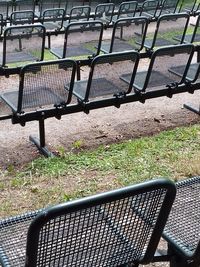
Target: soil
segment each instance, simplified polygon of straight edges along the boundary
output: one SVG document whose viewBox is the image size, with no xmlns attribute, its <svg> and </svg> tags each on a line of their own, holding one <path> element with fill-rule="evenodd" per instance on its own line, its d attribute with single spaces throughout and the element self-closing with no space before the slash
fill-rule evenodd
<svg viewBox="0 0 200 267">
<path fill-rule="evenodd" d="M 198 107 L 200 98 L 200 91 L 197 91 L 193 94 L 185 93 L 173 96 L 172 99 L 165 97 L 147 100 L 145 104 L 137 102 L 123 105 L 118 109 L 114 107 L 109 107 L 91 111 L 88 115 L 84 113 L 69 114 L 64 116 L 59 120 L 52 118 L 46 120 L 46 142 L 51 151 L 55 152 L 61 147 L 66 150 L 72 150 L 76 141 L 80 141 L 82 148 L 94 148 L 101 144 L 107 144 L 140 137 L 152 135 L 164 130 L 171 129 L 175 127 L 199 123 L 199 116 L 183 108 L 183 103 L 190 103 Z M 1 125 L 0 138 L 1 138 L 0 149 L 1 156 L 0 161 L 0 166 L 3 171 L 10 165 L 19 167 L 39 157 L 39 153 L 34 145 L 29 142 L 28 138 L 30 134 L 34 135 L 38 135 L 38 121 L 28 122 L 25 127 L 18 125 L 13 125 L 10 120 L 0 121 Z M 6 85 L 6 88 L 10 82 L 10 87 L 14 86 L 17 78 L 9 79 L 2 77 L 0 79 L 1 88 Z M 1 112 L 6 113 L 6 110 L 2 111 L 3 107 L 1 102 Z"/>
</svg>

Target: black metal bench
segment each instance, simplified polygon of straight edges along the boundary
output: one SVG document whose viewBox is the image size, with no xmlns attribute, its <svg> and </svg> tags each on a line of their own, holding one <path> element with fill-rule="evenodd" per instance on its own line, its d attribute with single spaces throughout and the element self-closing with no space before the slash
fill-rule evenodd
<svg viewBox="0 0 200 267">
<path fill-rule="evenodd" d="M 200 176 L 177 182 L 176 185 L 177 191 L 176 198 L 171 210 L 170 215 L 164 230 L 163 237 L 167 240 L 169 245 L 170 263 L 170 267 L 196 267 L 200 266 Z"/>
<path fill-rule="evenodd" d="M 13 63 L 16 68 L 18 65 L 22 66 L 27 64 L 27 62 L 41 61 L 44 57 L 45 33 L 45 29 L 43 25 L 39 24 L 30 25 L 16 26 L 7 27 L 4 31 L 3 36 L 3 50 L 0 55 L 1 59 L 1 66 L 5 68 L 9 66 L 7 65 Z M 33 41 L 34 45 L 31 44 Z"/>
<path fill-rule="evenodd" d="M 170 180 L 159 179 L 144 183 L 116 190 L 47 208 L 43 210 L 35 211 L 9 218 L 0 221 L 0 262 L 3 267 L 19 267 L 24 266 L 28 267 L 61 266 L 83 266 L 87 267 L 110 266 L 132 266 L 136 267 L 143 263 L 148 264 L 152 259 L 164 227 L 174 199 L 176 190 L 174 184 Z"/>
<path fill-rule="evenodd" d="M 135 92 L 140 93 L 144 96 L 146 92 L 150 92 L 167 88 L 168 92 L 167 94 L 170 98 L 172 95 L 174 90 L 181 84 L 185 82 L 188 69 L 189 69 L 192 58 L 194 51 L 194 46 L 191 44 L 181 44 L 183 45 L 170 46 L 158 49 L 152 54 L 151 59 L 145 71 L 143 67 L 142 70 L 138 69 L 134 80 L 133 85 Z M 184 68 L 181 76 L 174 75 L 170 71 L 172 67 L 180 66 L 179 65 L 182 60 Z M 120 77 L 125 81 L 129 83 L 132 74 L 128 73 Z M 162 64 L 163 61 L 166 64 Z"/>
<path fill-rule="evenodd" d="M 76 70 L 76 63 L 71 60 L 61 60 L 57 61 L 41 62 L 26 65 L 20 72 L 20 81 L 18 86 L 15 91 L 6 92 L 1 95 L 1 99 L 10 107 L 15 118 L 20 120 L 21 125 L 25 125 L 26 120 L 21 119 L 22 114 L 27 114 L 31 120 L 32 114 L 40 114 L 38 118 L 39 124 L 39 140 L 32 137 L 30 137 L 31 141 L 36 144 L 39 150 L 46 156 L 50 156 L 52 154 L 45 148 L 45 133 L 44 124 L 45 116 L 43 111 L 48 109 L 48 107 L 53 108 L 52 115 L 54 117 L 60 118 L 59 110 L 63 108 L 71 101 L 72 91 Z"/>
<path fill-rule="evenodd" d="M 102 41 L 101 47 L 101 51 L 105 53 L 120 52 L 130 50 L 141 51 L 143 47 L 146 35 L 148 24 L 149 23 L 147 18 L 145 17 L 135 17 L 133 18 L 123 18 L 119 19 L 114 23 L 113 28 L 111 39 L 108 41 L 106 40 Z"/>
<path fill-rule="evenodd" d="M 148 50 L 153 51 L 151 50 L 155 50 L 156 47 L 162 47 L 175 44 L 179 44 L 184 42 L 184 36 L 185 36 L 189 21 L 189 17 L 190 18 L 189 14 L 184 13 L 181 13 L 177 14 L 168 14 L 159 16 L 159 17 L 156 23 L 156 28 L 152 38 L 152 33 L 147 33 L 146 38 L 144 43 L 144 47 Z M 181 37 L 180 40 L 175 40 L 175 38 L 177 34 L 177 32 L 172 30 L 176 23 L 180 23 L 181 27 L 179 28 L 179 32 Z M 171 23 L 171 27 L 167 28 L 166 27 L 167 23 Z"/>
</svg>

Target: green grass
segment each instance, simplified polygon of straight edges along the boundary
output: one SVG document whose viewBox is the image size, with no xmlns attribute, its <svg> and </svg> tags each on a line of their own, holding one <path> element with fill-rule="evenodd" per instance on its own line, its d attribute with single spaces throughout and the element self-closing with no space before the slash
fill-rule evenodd
<svg viewBox="0 0 200 267">
<path fill-rule="evenodd" d="M 168 177 L 175 180 L 196 175 L 200 175 L 200 125 L 195 126 L 179 128 L 169 131 L 163 132 L 157 135 L 128 141 L 118 144 L 102 146 L 94 150 L 85 151 L 82 146 L 84 140 L 75 143 L 71 152 L 65 152 L 64 148 L 59 148 L 60 156 L 53 158 L 47 158 L 41 157 L 35 160 L 26 166 L 21 170 L 17 170 L 12 166 L 5 172 L 1 171 L 0 188 L 0 216 L 2 217 L 28 210 L 36 209 L 50 204 L 57 203 L 107 190 L 132 184 L 156 177 Z"/>
</svg>

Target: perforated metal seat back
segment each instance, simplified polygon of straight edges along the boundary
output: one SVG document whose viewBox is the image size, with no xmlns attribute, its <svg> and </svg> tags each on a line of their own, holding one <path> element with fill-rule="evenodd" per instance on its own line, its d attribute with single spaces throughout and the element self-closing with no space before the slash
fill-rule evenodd
<svg viewBox="0 0 200 267">
<path fill-rule="evenodd" d="M 13 25 L 17 25 L 30 24 L 34 23 L 34 12 L 30 10 L 26 10 L 28 11 L 16 11 L 12 12 L 12 14 L 10 16 L 10 23 L 11 27 Z"/>
<path fill-rule="evenodd" d="M 159 17 L 154 35 L 152 36 L 152 32 L 148 31 L 145 41 L 145 47 L 151 50 L 156 49 L 159 47 L 163 47 L 175 44 L 178 44 L 183 43 L 186 31 L 189 21 L 189 14 L 183 13 L 179 13 L 181 14 L 175 14 L 163 15 Z M 176 36 L 179 35 L 180 39 L 177 40 Z"/>
<path fill-rule="evenodd" d="M 156 247 L 167 215 L 169 211 L 175 195 L 175 188 L 170 182 L 156 181 L 141 185 L 134 186 L 105 194 L 88 198 L 78 201 L 56 207 L 46 211 L 33 222 L 29 229 L 27 250 L 26 267 L 42 266 L 79 266 L 83 267 L 96 266 L 120 266 L 126 263 L 137 263 L 143 260 L 149 262 L 154 253 Z"/>
<path fill-rule="evenodd" d="M 198 264 L 195 266 L 199 266 L 200 262 L 199 254 L 200 252 L 200 235 L 199 237 L 200 229 L 200 223 L 199 225 L 200 217 L 200 181 L 200 177 L 194 177 L 176 183 L 177 191 L 177 195 L 164 231 L 164 235 L 166 239 L 173 242 L 175 248 L 183 255 L 187 258 L 195 259 L 196 257 L 198 260 Z"/>
<path fill-rule="evenodd" d="M 94 12 L 95 12 L 94 16 L 94 20 L 100 20 L 104 22 L 105 24 L 109 24 L 112 20 L 113 15 L 115 7 L 116 6 L 112 3 L 106 3 L 108 4 L 104 3 L 106 4 L 98 4 L 95 9 Z"/>
<path fill-rule="evenodd" d="M 125 19 L 121 19 L 116 22 L 114 26 L 114 33 L 112 37 L 111 43 L 110 52 L 121 52 L 129 50 L 134 50 L 138 51 L 142 49 L 145 38 L 147 26 L 148 22 L 146 18 L 142 17 L 141 18 L 137 18 L 129 19 L 131 18 Z"/>
<path fill-rule="evenodd" d="M 31 62 L 43 60 L 44 52 L 45 29 L 42 25 L 29 25 L 31 26 L 25 25 L 27 26 L 13 26 L 9 27 L 4 31 L 3 50 L 1 57 L 1 61 L 3 66 L 14 67 L 26 65 L 26 64 Z"/>
<path fill-rule="evenodd" d="M 34 108 L 39 109 L 43 107 L 48 105 L 52 106 L 57 107 L 64 105 L 70 102 L 71 88 L 73 84 L 75 73 L 76 65 L 74 61 L 68 60 L 63 60 L 59 61 L 54 61 L 41 63 L 31 64 L 26 66 L 22 69 L 21 76 L 21 81 L 18 102 L 18 112 L 21 112 L 25 110 Z"/>
<path fill-rule="evenodd" d="M 53 31 L 60 30 L 62 28 L 64 16 L 65 14 L 65 10 L 61 8 L 54 8 L 52 9 L 47 9 L 43 12 L 42 19 L 42 23 L 45 27 L 47 32 L 48 31 Z"/>
<path fill-rule="evenodd" d="M 139 68 L 134 81 L 134 87 L 142 91 L 153 91 L 162 89 L 170 87 L 175 87 L 185 81 L 186 74 L 190 64 L 194 50 L 194 45 L 178 45 L 176 46 L 171 46 L 164 48 L 160 48 L 154 53 L 150 62 L 145 71 L 143 67 L 141 71 Z M 184 68 L 181 76 L 177 76 L 174 72 L 181 64 Z"/>
<path fill-rule="evenodd" d="M 93 57 L 98 54 L 99 54 L 102 39 L 103 29 L 103 23 L 95 21 L 90 21 L 86 22 L 74 22 L 69 24 L 66 29 L 65 34 L 65 38 L 64 45 L 61 47 L 57 47 L 52 45 L 51 51 L 59 57 L 62 58 L 72 58 L 80 60 L 83 59 L 87 59 Z"/>
<path fill-rule="evenodd" d="M 89 78 L 88 80 L 82 80 L 79 82 L 77 82 L 74 88 L 74 92 L 78 97 L 84 101 L 93 101 L 107 98 L 111 97 L 124 96 L 132 90 L 132 86 L 133 78 L 135 74 L 139 58 L 139 54 L 136 52 L 126 52 L 122 53 L 114 53 L 105 55 L 101 55 L 95 58 L 92 63 Z M 124 73 L 128 73 L 131 77 L 130 82 L 126 84 L 121 77 Z"/>
</svg>

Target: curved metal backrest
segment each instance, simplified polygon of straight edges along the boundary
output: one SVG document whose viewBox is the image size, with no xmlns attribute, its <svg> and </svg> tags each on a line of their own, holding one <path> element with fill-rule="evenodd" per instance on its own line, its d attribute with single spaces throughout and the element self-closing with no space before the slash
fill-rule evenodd
<svg viewBox="0 0 200 267">
<path fill-rule="evenodd" d="M 156 180 L 124 188 L 63 204 L 47 209 L 39 214 L 33 221 L 30 226 L 28 231 L 26 257 L 26 267 L 63 266 L 81 266 L 85 267 L 92 266 L 121 266 L 127 263 L 149 262 L 153 256 L 165 224 L 175 196 L 175 187 L 173 183 L 168 180 Z"/>
<path fill-rule="evenodd" d="M 11 26 L 14 25 L 32 24 L 34 23 L 34 12 L 31 10 L 27 10 L 25 11 L 15 11 L 11 13 L 10 18 L 10 24 Z"/>
<path fill-rule="evenodd" d="M 119 7 L 117 17 L 117 19 L 122 18 L 120 17 L 125 15 L 128 16 L 133 16 L 131 17 L 135 16 L 137 10 L 138 2 L 136 1 L 130 1 L 126 2 L 122 2 Z"/>
<path fill-rule="evenodd" d="M 100 52 L 101 43 L 103 34 L 103 23 L 99 21 L 86 21 L 82 22 L 73 22 L 69 24 L 68 25 L 65 30 L 65 37 L 63 52 L 63 58 L 70 56 L 74 56 L 72 50 L 72 53 L 68 54 L 66 53 L 71 49 L 76 49 L 81 47 L 82 51 L 83 50 L 79 56 L 83 55 L 84 56 L 89 57 L 93 57 L 99 54 Z M 75 37 L 72 36 L 74 35 Z"/>
<path fill-rule="evenodd" d="M 41 24 L 31 24 L 33 25 L 13 26 L 9 27 L 4 30 L 3 39 L 3 52 L 2 65 L 5 66 L 10 63 L 18 64 L 17 63 L 23 64 L 28 62 L 39 61 L 43 60 L 44 55 L 45 35 L 45 27 Z"/>
<path fill-rule="evenodd" d="M 91 64 L 88 80 L 84 80 L 76 83 L 73 93 L 78 97 L 78 99 L 84 102 L 90 102 L 100 100 L 104 101 L 107 98 L 116 98 L 121 96 L 125 97 L 125 95 L 131 92 L 134 79 L 138 64 L 139 58 L 139 52 L 132 52 L 124 52 L 100 55 L 94 58 Z M 121 76 L 128 73 L 131 76 L 129 84 L 124 82 Z"/>
<path fill-rule="evenodd" d="M 51 30 L 58 30 L 62 28 L 63 24 L 63 22 L 65 14 L 65 10 L 62 8 L 55 8 L 51 9 L 47 9 L 43 12 L 41 20 L 42 20 L 41 23 L 46 27 L 48 31 L 48 23 L 52 23 L 51 25 Z M 52 24 L 55 24 L 55 29 L 53 26 L 52 28 Z"/>
<path fill-rule="evenodd" d="M 138 93 L 138 91 L 145 92 L 149 88 L 151 88 L 151 91 L 156 89 L 160 87 L 162 89 L 167 88 L 171 89 L 186 81 L 186 76 L 193 56 L 194 50 L 194 46 L 191 44 L 180 44 L 182 45 L 171 46 L 160 48 L 153 53 L 147 71 L 142 71 L 138 70 L 133 86 Z M 174 75 L 174 71 L 180 64 L 184 66 L 181 76 Z"/>
<path fill-rule="evenodd" d="M 159 42 L 159 38 L 167 39 L 166 40 L 166 44 L 165 43 L 165 42 L 159 46 L 168 46 L 171 41 L 171 43 L 172 45 L 173 37 L 176 37 L 177 34 L 176 29 L 176 24 L 179 19 L 181 24 L 181 26 L 179 29 L 179 30 L 181 37 L 179 43 L 183 43 L 189 22 L 190 17 L 189 14 L 185 13 L 179 13 L 177 14 L 173 14 L 161 15 L 158 19 L 154 36 L 150 45 L 149 44 L 149 49 L 152 50 L 153 50 L 156 45 L 157 47 L 157 42 Z M 171 27 L 166 28 L 166 25 L 170 23 L 171 21 Z M 167 35 L 168 32 L 169 37 L 170 35 L 170 41 L 167 42 L 167 41 L 169 38 Z"/>
<path fill-rule="evenodd" d="M 144 1 L 141 7 L 140 11 L 140 15 L 145 15 L 145 14 L 149 16 L 149 14 L 152 18 L 156 17 L 157 11 L 159 10 L 160 6 L 160 1 L 158 0 L 148 0 Z"/>
<path fill-rule="evenodd" d="M 75 77 L 76 69 L 76 63 L 71 60 L 54 60 L 56 61 L 40 62 L 36 63 L 27 65 L 22 68 L 20 74 L 20 80 L 18 102 L 17 112 L 22 113 L 25 109 L 29 109 L 34 108 L 40 109 L 45 106 L 50 105 L 56 107 L 62 106 L 68 104 L 71 100 L 72 91 Z"/>
<path fill-rule="evenodd" d="M 164 231 L 164 236 L 167 241 L 170 242 L 171 247 L 175 249 L 176 253 L 183 259 L 186 259 L 193 263 L 194 266 L 200 266 L 200 233 L 199 222 L 200 210 L 199 206 L 200 200 L 200 192 L 199 194 L 200 186 L 200 177 L 198 176 L 196 177 L 188 178 L 184 180 L 176 182 L 177 194 L 171 212 Z"/>
<path fill-rule="evenodd" d="M 77 7 L 73 7 L 70 12 L 69 17 L 68 19 L 69 23 L 74 21 L 85 20 L 89 20 L 91 9 L 91 7 L 89 6 L 75 6 Z"/>
<path fill-rule="evenodd" d="M 113 15 L 114 13 L 115 5 L 112 3 L 106 3 L 104 4 L 99 4 L 95 7 L 94 16 L 94 20 L 98 20 L 101 19 L 106 20 L 106 24 L 109 24 L 112 20 Z"/>
<path fill-rule="evenodd" d="M 139 51 L 142 50 L 144 43 L 146 35 L 148 24 L 148 19 L 144 17 L 136 17 L 134 18 L 123 18 L 118 20 L 114 23 L 110 46 L 109 53 L 116 52 L 124 51 L 126 50 L 135 50 Z M 127 45 L 130 45 L 130 48 L 128 49 L 128 47 L 123 48 L 123 44 L 125 41 Z"/>
<path fill-rule="evenodd" d="M 178 8 L 179 0 L 163 0 L 161 6 L 161 10 L 160 15 L 166 12 L 169 13 L 174 13 L 176 12 Z"/>
<path fill-rule="evenodd" d="M 191 14 L 196 11 L 196 7 L 198 6 L 196 6 L 198 2 L 198 0 L 189 1 L 185 0 L 183 0 L 181 4 L 181 6 L 180 10 L 182 10 L 190 13 Z"/>
</svg>

